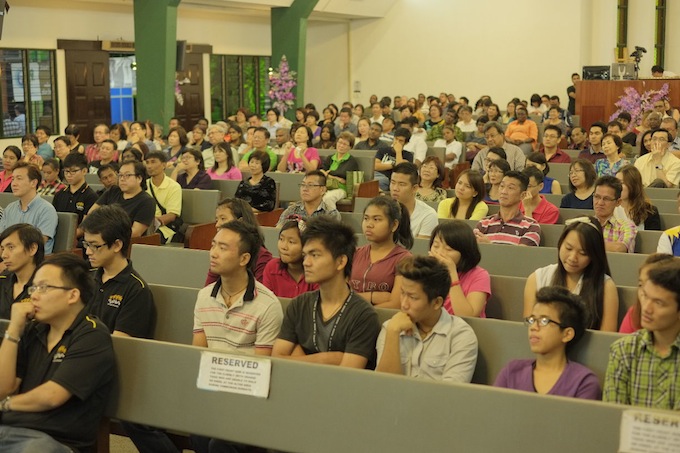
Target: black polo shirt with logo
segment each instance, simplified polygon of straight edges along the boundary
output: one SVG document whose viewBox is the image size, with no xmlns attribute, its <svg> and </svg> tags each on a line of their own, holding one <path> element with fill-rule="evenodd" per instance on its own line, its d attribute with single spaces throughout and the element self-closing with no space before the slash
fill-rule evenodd
<svg viewBox="0 0 680 453">
<path fill-rule="evenodd" d="M 78 225 L 82 222 L 84 215 L 86 215 L 92 206 L 97 200 L 97 194 L 89 187 L 87 183 L 85 183 L 73 194 L 68 186 L 54 195 L 53 201 L 53 205 L 57 212 L 71 212 L 77 214 L 78 218 Z"/>
<path fill-rule="evenodd" d="M 152 294 L 147 284 L 133 268 L 130 261 L 125 269 L 106 282 L 102 284 L 103 268 L 94 269 L 95 292 L 90 305 L 90 312 L 100 318 L 109 328 L 111 332 L 119 331 L 133 337 L 152 338 L 155 325 L 156 312 Z"/>
<path fill-rule="evenodd" d="M 30 286 L 32 279 L 26 284 L 19 295 L 15 298 L 13 294 L 13 288 L 17 280 L 16 273 L 5 271 L 0 274 L 0 318 L 5 319 L 10 319 L 11 313 L 11 307 L 14 302 L 30 302 L 30 297 L 28 294 L 28 286 Z"/>
<path fill-rule="evenodd" d="M 77 451 L 90 451 L 95 441 L 100 421 L 108 402 L 110 388 L 115 375 L 115 360 L 110 332 L 98 318 L 87 314 L 87 309 L 83 309 L 55 347 L 48 351 L 47 346 L 48 325 L 35 322 L 29 324 L 19 344 L 17 360 L 17 377 L 22 379 L 18 394 L 26 393 L 49 381 L 57 383 L 73 395 L 65 404 L 53 409 L 41 412 L 18 412 L 10 411 L 2 414 L 1 424 L 41 431 Z"/>
</svg>

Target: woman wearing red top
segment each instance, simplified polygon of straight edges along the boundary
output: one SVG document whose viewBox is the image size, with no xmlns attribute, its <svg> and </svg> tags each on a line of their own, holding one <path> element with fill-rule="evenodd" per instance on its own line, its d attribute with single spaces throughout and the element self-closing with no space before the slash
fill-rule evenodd
<svg viewBox="0 0 680 453">
<path fill-rule="evenodd" d="M 3 153 L 3 159 L 2 161 L 4 169 L 0 173 L 0 192 L 12 192 L 11 185 L 13 168 L 21 158 L 21 150 L 15 146 L 11 145 L 6 147 Z"/>
<path fill-rule="evenodd" d="M 301 235 L 300 229 L 304 230 L 305 221 L 300 216 L 292 216 L 283 225 L 280 231 L 277 245 L 279 253 L 279 258 L 272 258 L 265 267 L 262 279 L 262 283 L 270 289 L 278 297 L 294 298 L 301 294 L 318 289 L 318 285 L 307 283 L 304 276 Z"/>
<path fill-rule="evenodd" d="M 412 254 L 408 251 L 413 245 L 414 240 L 411 232 L 409 213 L 405 207 L 391 198 L 379 196 L 371 200 L 365 209 L 362 224 L 362 230 L 369 244 L 358 248 L 354 256 L 350 281 L 353 290 L 373 305 L 385 308 L 400 308 L 401 277 L 396 276 L 396 264 L 405 257 Z"/>
</svg>

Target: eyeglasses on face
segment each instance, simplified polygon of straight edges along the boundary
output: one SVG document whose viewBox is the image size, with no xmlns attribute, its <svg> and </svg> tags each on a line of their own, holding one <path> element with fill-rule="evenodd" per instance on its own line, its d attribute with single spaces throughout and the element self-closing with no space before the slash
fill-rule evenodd
<svg viewBox="0 0 680 453">
<path fill-rule="evenodd" d="M 134 173 L 119 173 L 118 176 L 119 179 L 124 180 L 133 177 L 138 176 Z"/>
<path fill-rule="evenodd" d="M 83 241 L 82 244 L 85 249 L 88 249 L 94 252 L 96 252 L 103 247 L 107 245 L 108 244 L 104 244 L 96 245 L 98 244 L 93 244 L 87 241 Z"/>
<path fill-rule="evenodd" d="M 29 286 L 27 290 L 28 294 L 31 295 L 37 292 L 43 294 L 41 293 L 46 293 L 48 290 L 53 289 L 69 290 L 74 289 L 73 287 L 69 287 L 59 286 L 44 284 L 39 284 L 41 285 L 37 285 Z"/>
<path fill-rule="evenodd" d="M 533 315 L 528 317 L 524 318 L 524 324 L 529 327 L 536 324 L 540 327 L 545 327 L 552 323 L 556 325 L 561 328 L 564 328 L 564 326 L 558 322 L 553 320 L 546 316 L 541 316 L 537 317 Z"/>
</svg>

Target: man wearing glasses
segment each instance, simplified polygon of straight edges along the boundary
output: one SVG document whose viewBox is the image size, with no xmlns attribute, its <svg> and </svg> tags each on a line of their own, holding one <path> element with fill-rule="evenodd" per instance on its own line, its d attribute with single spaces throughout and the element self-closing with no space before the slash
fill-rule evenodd
<svg viewBox="0 0 680 453">
<path fill-rule="evenodd" d="M 292 216 L 298 216 L 303 219 L 323 215 L 329 216 L 339 221 L 341 219 L 340 214 L 336 209 L 332 209 L 323 201 L 323 197 L 326 192 L 326 177 L 320 170 L 313 170 L 305 174 L 301 184 L 299 184 L 301 201 L 291 203 L 288 207 L 281 215 L 276 228 L 280 227 Z"/>
<path fill-rule="evenodd" d="M 612 176 L 601 176 L 595 183 L 595 188 L 593 196 L 593 205 L 596 216 L 602 227 L 606 251 L 626 253 L 634 253 L 635 244 L 635 240 L 637 233 L 637 228 L 631 220 L 615 218 L 614 213 L 615 208 L 620 205 L 621 200 L 622 186 L 621 182 L 616 178 Z"/>
<path fill-rule="evenodd" d="M 78 218 L 78 224 L 81 223 L 85 215 L 97 201 L 97 196 L 84 179 L 87 173 L 88 165 L 84 155 L 77 153 L 69 153 L 64 160 L 64 178 L 68 184 L 66 188 L 56 193 L 53 200 L 53 205 L 57 212 L 71 212 L 77 214 Z M 82 231 L 78 231 L 78 237 L 82 237 Z"/>
<path fill-rule="evenodd" d="M 89 313 L 86 306 L 92 295 L 93 290 L 88 267 L 82 259 L 70 254 L 61 254 L 50 257 L 37 268 L 33 283 L 29 288 L 30 302 L 13 304 L 9 325 L 0 346 L 0 410 L 3 414 L 0 429 L 0 451 L 70 452 L 93 450 L 100 421 L 106 407 L 112 382 L 116 372 L 111 336 L 105 324 Z"/>
<path fill-rule="evenodd" d="M 132 222 L 132 237 L 140 237 L 144 235 L 155 218 L 155 201 L 146 191 L 146 173 L 144 163 L 131 161 L 121 165 L 118 176 L 118 186 L 113 186 L 105 192 L 101 196 L 92 207 L 88 213 L 89 215 L 102 206 L 114 204 L 119 204 L 128 215 Z"/>
<path fill-rule="evenodd" d="M 672 134 L 666 130 L 658 129 L 652 133 L 651 152 L 642 156 L 636 160 L 634 165 L 640 171 L 642 178 L 643 186 L 648 187 L 677 187 L 680 180 L 680 159 L 668 151 L 673 140 Z"/>
<path fill-rule="evenodd" d="M 557 126 L 549 125 L 545 127 L 542 138 L 543 145 L 540 151 L 545 155 L 547 163 L 571 163 L 571 159 L 568 154 L 558 148 L 558 145 L 562 136 L 562 130 Z"/>
<path fill-rule="evenodd" d="M 472 164 L 471 169 L 482 172 L 484 169 L 484 163 L 490 148 L 498 147 L 503 148 L 507 156 L 507 160 L 510 165 L 512 170 L 521 171 L 525 168 L 525 155 L 519 147 L 505 140 L 505 136 L 502 126 L 494 120 L 486 124 L 484 128 L 484 132 L 487 144 L 487 147 L 482 149 L 475 157 Z"/>
</svg>

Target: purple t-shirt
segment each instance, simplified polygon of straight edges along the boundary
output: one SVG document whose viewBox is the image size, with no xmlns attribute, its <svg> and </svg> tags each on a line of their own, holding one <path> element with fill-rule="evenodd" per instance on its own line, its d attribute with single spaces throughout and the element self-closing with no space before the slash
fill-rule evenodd
<svg viewBox="0 0 680 453">
<path fill-rule="evenodd" d="M 570 397 L 586 399 L 601 400 L 602 392 L 598 378 L 590 369 L 576 362 L 568 361 L 566 366 L 556 383 L 549 391 L 549 395 Z M 494 386 L 526 391 L 535 393 L 533 379 L 534 359 L 512 360 L 503 368 L 496 379 Z"/>
</svg>

